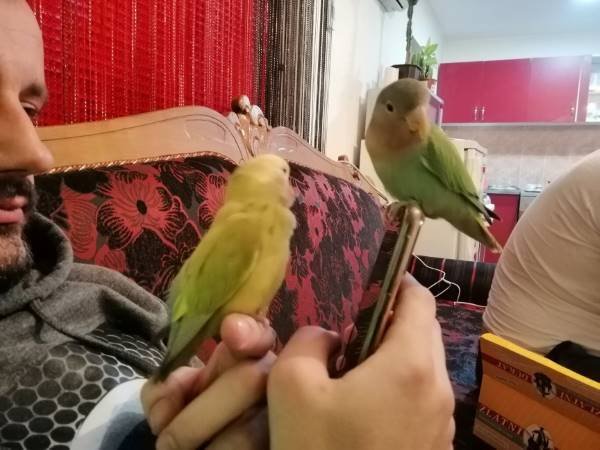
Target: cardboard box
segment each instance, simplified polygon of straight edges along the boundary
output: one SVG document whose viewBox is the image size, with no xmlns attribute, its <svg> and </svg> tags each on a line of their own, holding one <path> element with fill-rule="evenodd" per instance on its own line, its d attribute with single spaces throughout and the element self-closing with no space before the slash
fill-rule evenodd
<svg viewBox="0 0 600 450">
<path fill-rule="evenodd" d="M 476 417 L 474 433 L 496 449 L 561 450 L 600 450 L 600 384 L 563 367 L 537 354 L 524 349 L 504 339 L 489 333 L 482 336 L 481 345 L 483 368 L 483 377 Z"/>
</svg>

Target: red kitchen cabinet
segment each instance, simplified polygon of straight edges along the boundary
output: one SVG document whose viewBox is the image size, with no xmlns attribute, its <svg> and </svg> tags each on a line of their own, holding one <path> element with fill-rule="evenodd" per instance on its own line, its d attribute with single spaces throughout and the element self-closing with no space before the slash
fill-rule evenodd
<svg viewBox="0 0 600 450">
<path fill-rule="evenodd" d="M 591 66 L 591 57 L 587 56 L 540 58 L 441 64 L 438 77 L 438 93 L 444 101 L 444 115 L 443 119 L 444 123 L 505 122 L 564 122 L 585 121 L 585 112 L 587 105 L 587 88 Z"/>
<path fill-rule="evenodd" d="M 483 86 L 483 65 L 479 62 L 468 62 L 464 63 L 441 64 L 439 69 L 438 80 L 438 94 L 444 101 L 444 108 L 443 121 L 447 123 L 465 123 L 477 121 L 480 110 L 475 108 L 480 104 L 481 93 Z"/>
<path fill-rule="evenodd" d="M 494 212 L 501 218 L 501 221 L 496 221 L 490 226 L 489 231 L 493 234 L 500 244 L 504 247 L 518 220 L 520 195 L 511 194 L 493 194 L 489 194 L 491 201 L 495 206 Z M 484 254 L 484 261 L 496 263 L 499 259 L 500 255 L 492 253 L 486 247 Z"/>
<path fill-rule="evenodd" d="M 529 122 L 574 122 L 576 117 L 576 111 L 579 93 L 579 87 L 582 73 L 583 57 L 566 57 L 536 58 L 530 60 L 531 74 L 529 82 L 529 94 L 527 98 Z"/>
<path fill-rule="evenodd" d="M 528 59 L 488 61 L 483 63 L 484 69 L 483 86 L 480 104 L 481 111 L 479 121 L 491 123 L 504 122 L 526 122 L 528 118 L 528 105 L 527 100 L 529 87 L 528 82 L 530 75 L 530 63 Z"/>
</svg>

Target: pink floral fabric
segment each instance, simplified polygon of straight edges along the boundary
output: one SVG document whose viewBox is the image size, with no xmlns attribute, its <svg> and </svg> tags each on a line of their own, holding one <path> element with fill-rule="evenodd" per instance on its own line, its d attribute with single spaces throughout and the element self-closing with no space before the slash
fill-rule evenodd
<svg viewBox="0 0 600 450">
<path fill-rule="evenodd" d="M 166 298 L 171 281 L 211 224 L 216 212 L 223 203 L 227 179 L 235 168 L 233 162 L 212 154 L 205 156 L 39 176 L 36 181 L 40 197 L 39 210 L 60 225 L 71 240 L 77 261 L 101 265 L 119 271 L 159 297 Z M 271 305 L 270 317 L 283 343 L 300 325 L 317 324 L 339 331 L 354 319 L 382 238 L 384 230 L 379 207 L 369 195 L 346 181 L 292 164 L 291 181 L 297 195 L 293 210 L 299 222 L 291 244 L 292 256 L 285 282 Z"/>
</svg>

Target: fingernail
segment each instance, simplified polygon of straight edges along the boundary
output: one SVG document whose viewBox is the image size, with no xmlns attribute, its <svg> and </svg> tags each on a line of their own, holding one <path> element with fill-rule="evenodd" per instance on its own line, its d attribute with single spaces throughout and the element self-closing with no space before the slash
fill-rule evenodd
<svg viewBox="0 0 600 450">
<path fill-rule="evenodd" d="M 156 443 L 156 449 L 159 450 L 177 450 L 177 448 L 174 440 L 170 434 L 162 434 Z"/>
</svg>

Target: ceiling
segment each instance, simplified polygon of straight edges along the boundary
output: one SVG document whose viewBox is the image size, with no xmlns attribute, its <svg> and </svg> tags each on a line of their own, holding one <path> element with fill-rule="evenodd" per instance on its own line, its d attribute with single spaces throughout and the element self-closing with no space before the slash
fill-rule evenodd
<svg viewBox="0 0 600 450">
<path fill-rule="evenodd" d="M 491 37 L 556 33 L 591 32 L 600 32 L 600 0 L 428 0 L 441 26 L 443 34 L 448 38 Z"/>
</svg>

